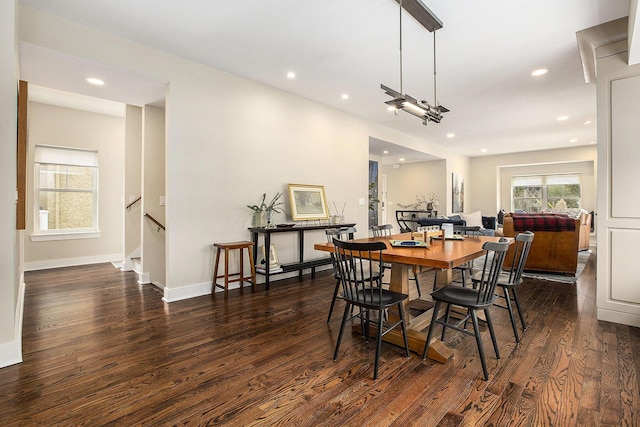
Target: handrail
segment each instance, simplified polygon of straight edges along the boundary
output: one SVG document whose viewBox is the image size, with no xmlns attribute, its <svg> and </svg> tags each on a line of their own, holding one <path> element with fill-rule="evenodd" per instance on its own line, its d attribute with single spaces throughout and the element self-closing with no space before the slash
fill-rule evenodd
<svg viewBox="0 0 640 427">
<path fill-rule="evenodd" d="M 125 209 L 129 209 L 135 204 L 140 201 L 141 201 L 142 197 L 143 196 L 139 196 L 138 198 L 127 205 Z"/>
<path fill-rule="evenodd" d="M 166 230 L 165 226 L 163 225 L 157 220 L 153 217 L 147 213 L 144 213 L 144 216 L 151 220 L 154 223 L 158 226 L 158 231 L 160 231 L 160 229 L 165 230 Z"/>
</svg>

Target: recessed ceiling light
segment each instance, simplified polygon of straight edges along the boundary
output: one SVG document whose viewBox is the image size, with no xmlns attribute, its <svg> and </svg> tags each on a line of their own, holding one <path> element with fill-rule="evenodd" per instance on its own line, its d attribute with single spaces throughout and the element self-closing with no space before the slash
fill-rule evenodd
<svg viewBox="0 0 640 427">
<path fill-rule="evenodd" d="M 557 117 L 557 120 L 560 121 L 564 121 L 568 119 L 570 117 L 566 116 L 561 116 Z"/>
<path fill-rule="evenodd" d="M 593 123 L 592 122 L 591 120 L 590 120 L 586 120 L 582 123 L 586 125 Z"/>
<path fill-rule="evenodd" d="M 453 133 L 447 133 L 446 136 L 448 138 L 454 138 L 455 136 L 455 134 Z"/>
<path fill-rule="evenodd" d="M 289 71 L 286 76 L 290 79 L 294 79 L 296 76 L 295 72 Z"/>
<path fill-rule="evenodd" d="M 488 151 L 486 148 L 482 148 L 480 151 L 480 152 L 485 153 Z"/>
<path fill-rule="evenodd" d="M 404 160 L 405 162 L 405 158 L 399 158 L 399 161 L 403 162 Z"/>
<path fill-rule="evenodd" d="M 532 72 L 531 75 L 534 76 L 541 76 L 547 73 L 548 71 L 548 69 L 544 68 L 540 68 L 542 69 L 537 69 Z"/>
<path fill-rule="evenodd" d="M 345 94 L 342 94 L 341 98 L 344 100 L 345 100 L 349 99 L 349 95 L 347 93 L 343 93 Z"/>
<path fill-rule="evenodd" d="M 578 140 L 577 138 L 573 138 L 568 141 L 574 143 L 579 141 Z"/>
<path fill-rule="evenodd" d="M 388 154 L 388 152 L 389 151 L 385 150 L 384 149 L 383 154 Z"/>
<path fill-rule="evenodd" d="M 97 78 L 87 78 L 86 81 L 91 84 L 95 85 L 100 86 L 104 85 L 106 83 L 102 80 Z"/>
</svg>

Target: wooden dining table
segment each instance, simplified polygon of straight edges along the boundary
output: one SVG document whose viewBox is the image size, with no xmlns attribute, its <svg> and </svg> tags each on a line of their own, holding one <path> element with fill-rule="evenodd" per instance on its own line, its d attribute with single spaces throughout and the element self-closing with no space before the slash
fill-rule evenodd
<svg viewBox="0 0 640 427">
<path fill-rule="evenodd" d="M 416 267 L 428 267 L 441 269 L 437 276 L 439 285 L 445 285 L 452 282 L 452 269 L 482 256 L 486 252 L 481 248 L 485 242 L 497 242 L 501 237 L 483 236 L 464 236 L 464 240 L 431 239 L 430 247 L 400 247 L 391 245 L 390 240 L 411 240 L 411 232 L 385 237 L 374 237 L 357 239 L 353 242 L 364 242 L 381 241 L 385 243 L 388 248 L 382 252 L 382 261 L 391 264 L 390 290 L 409 295 L 409 271 Z M 409 318 L 407 332 L 410 350 L 422 355 L 426 338 L 426 329 L 429 325 L 434 311 L 430 309 L 417 316 L 413 317 L 408 309 L 411 303 L 408 299 L 404 301 L 405 318 Z M 436 338 L 431 341 L 427 355 L 431 359 L 444 363 L 453 356 L 453 351 Z M 402 346 L 403 342 L 402 333 L 395 329 L 385 335 L 383 339 L 394 344 Z M 314 249 L 327 252 L 334 252 L 333 243 L 320 243 L 314 245 Z M 389 321 L 392 322 L 397 315 L 389 310 Z M 429 296 L 423 296 L 421 300 L 431 302 Z M 360 325 L 355 323 L 353 327 L 359 329 Z"/>
</svg>

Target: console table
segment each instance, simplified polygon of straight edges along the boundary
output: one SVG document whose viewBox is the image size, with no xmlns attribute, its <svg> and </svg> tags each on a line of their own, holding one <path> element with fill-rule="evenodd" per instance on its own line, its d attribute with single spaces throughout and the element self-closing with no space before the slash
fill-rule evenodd
<svg viewBox="0 0 640 427">
<path fill-rule="evenodd" d="M 417 220 L 421 218 L 433 218 L 437 217 L 437 211 L 433 210 L 432 211 L 416 210 L 396 210 L 396 220 L 400 228 L 400 232 L 404 232 L 415 231 L 416 225 L 412 226 L 407 223 L 417 224 Z"/>
<path fill-rule="evenodd" d="M 299 257 L 296 262 L 281 264 L 282 271 L 275 273 L 270 273 L 269 269 L 268 256 L 265 263 L 264 272 L 255 272 L 265 276 L 266 290 L 269 290 L 270 282 L 270 276 L 274 274 L 279 274 L 294 271 L 299 271 L 299 276 L 302 276 L 304 269 L 311 269 L 312 278 L 315 277 L 315 268 L 321 266 L 331 264 L 331 257 L 318 258 L 309 260 L 304 260 L 304 231 L 322 230 L 346 227 L 353 227 L 356 223 L 346 223 L 344 224 L 335 224 L 287 227 L 265 228 L 248 228 L 252 235 L 254 260 L 257 260 L 258 243 L 260 234 L 264 236 L 264 242 L 265 252 L 268 254 L 271 243 L 271 235 L 277 233 L 298 232 Z M 351 239 L 355 236 L 350 235 Z"/>
</svg>

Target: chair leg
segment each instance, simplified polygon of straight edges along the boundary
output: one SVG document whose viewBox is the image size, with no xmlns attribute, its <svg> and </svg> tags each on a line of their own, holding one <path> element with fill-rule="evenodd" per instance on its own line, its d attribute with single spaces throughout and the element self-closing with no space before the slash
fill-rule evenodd
<svg viewBox="0 0 640 427">
<path fill-rule="evenodd" d="M 441 303 L 441 301 L 436 301 L 433 314 L 429 328 L 422 356 L 423 360 L 426 359 L 430 341 L 431 340 L 436 323 L 437 318 L 437 314 L 439 311 Z"/>
<path fill-rule="evenodd" d="M 401 326 L 402 331 L 406 357 L 410 357 L 408 342 L 408 339 L 406 327 L 404 312 L 403 308 L 402 303 L 398 303 L 398 310 L 401 321 L 402 321 Z"/>
<path fill-rule="evenodd" d="M 486 364 L 485 356 L 480 333 L 477 316 L 475 310 L 470 310 L 470 312 L 474 329 L 474 332 L 479 353 L 483 371 L 485 381 L 488 381 L 488 370 Z"/>
<path fill-rule="evenodd" d="M 418 272 L 416 267 L 414 267 L 413 271 L 414 279 L 419 297 L 421 297 L 420 282 L 419 284 Z"/>
<path fill-rule="evenodd" d="M 362 314 L 364 310 L 365 315 L 365 319 L 364 323 L 362 327 L 364 331 L 365 341 L 367 344 L 370 340 L 370 334 L 369 336 L 370 328 L 370 311 L 371 310 L 367 309 L 360 308 L 361 316 L 361 320 L 362 318 Z"/>
<path fill-rule="evenodd" d="M 339 289 L 340 285 L 340 280 L 339 278 L 336 282 L 331 303 L 330 308 L 327 319 L 327 323 L 329 323 L 331 318 L 334 307 Z"/>
<path fill-rule="evenodd" d="M 518 296 L 517 289 L 516 287 L 513 287 L 512 291 L 514 302 L 515 300 L 516 307 L 522 324 L 523 330 L 523 331 L 526 330 L 527 326 L 524 317 L 523 311 L 522 311 Z"/>
<path fill-rule="evenodd" d="M 497 359 L 500 359 L 500 356 L 497 341 L 492 322 L 490 315 L 489 309 L 485 308 L 484 310 L 486 319 L 487 319 L 487 323 L 496 356 Z"/>
<path fill-rule="evenodd" d="M 335 350 L 334 353 L 334 361 L 336 361 L 338 356 L 339 349 L 343 335 L 348 316 L 349 316 L 350 305 L 348 302 L 345 306 L 344 312 L 338 337 Z"/>
<path fill-rule="evenodd" d="M 504 294 L 504 298 L 506 303 L 507 310 L 508 310 L 511 323 L 515 338 L 515 339 L 518 344 L 520 342 L 520 338 L 518 333 L 514 315 L 511 303 L 511 299 L 509 293 L 509 291 L 507 287 L 503 287 Z"/>
<path fill-rule="evenodd" d="M 378 376 L 379 360 L 381 348 L 382 336 L 382 328 L 383 322 L 381 309 L 378 313 L 378 327 L 376 341 L 376 351 L 374 369 L 374 375 L 373 379 L 376 380 Z M 371 310 L 367 310 L 368 312 Z"/>
<path fill-rule="evenodd" d="M 451 304 L 447 304 L 445 315 L 445 320 L 443 326 L 441 337 L 441 341 L 443 341 L 444 343 L 445 337 L 446 325 L 450 324 L 449 323 L 450 317 Z M 437 312 L 434 311 L 434 315 L 437 316 Z"/>
</svg>

